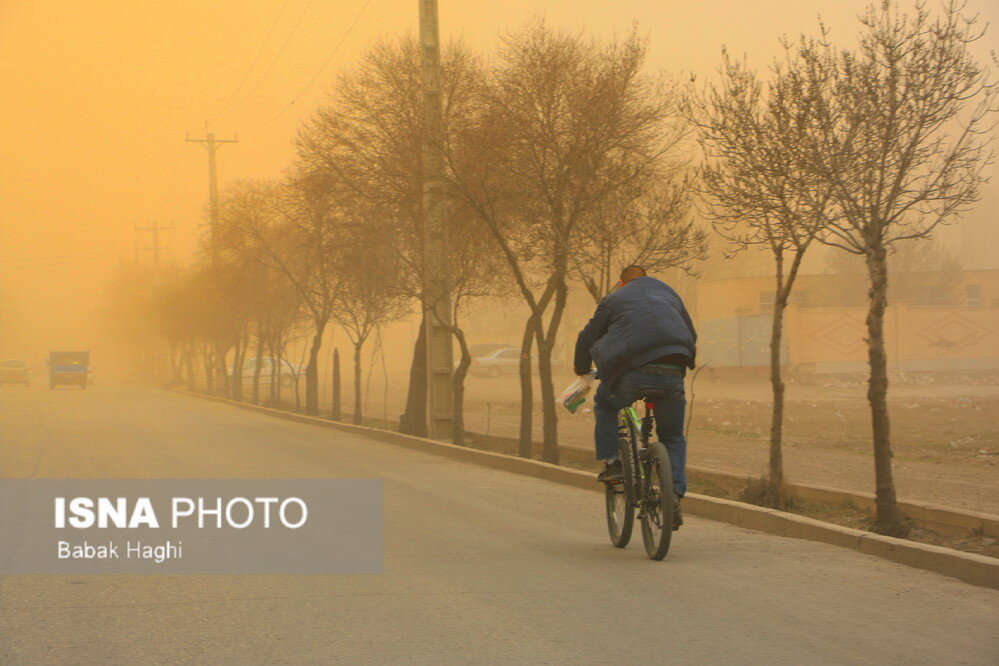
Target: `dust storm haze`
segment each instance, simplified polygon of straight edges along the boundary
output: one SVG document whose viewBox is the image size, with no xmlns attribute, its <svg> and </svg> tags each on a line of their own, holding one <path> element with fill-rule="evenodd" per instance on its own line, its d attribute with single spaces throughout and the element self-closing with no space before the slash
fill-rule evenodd
<svg viewBox="0 0 999 666">
<path fill-rule="evenodd" d="M 649 661 L 667 653 L 675 662 L 784 662 L 995 663 L 995 590 L 999 558 L 999 94 L 999 3 L 995 0 L 73 0 L 0 0 L 0 526 L 0 663 L 184 660 L 388 663 Z M 205 500 L 238 487 L 257 502 L 277 501 L 274 480 L 297 494 L 321 484 L 375 483 L 379 492 L 310 505 L 310 518 L 337 506 L 379 543 L 362 576 L 228 575 L 241 567 L 185 579 L 172 559 L 142 563 L 153 576 L 114 576 L 101 556 L 63 555 L 63 543 L 35 559 L 16 530 L 99 541 L 146 532 L 106 530 L 115 488 L 200 488 Z M 20 491 L 94 493 L 101 514 L 93 532 L 50 532 L 51 497 Z M 274 530 L 284 551 L 336 562 L 327 541 Z M 240 540 L 225 551 L 236 565 L 261 561 L 260 531 L 231 523 Z M 207 528 L 185 539 L 188 562 L 215 551 Z M 658 608 L 668 609 L 639 641 L 620 641 Z M 631 601 L 608 615 L 605 602 L 623 590 Z M 326 534 L 347 545 L 354 533 L 335 527 Z M 427 18 L 439 10 L 440 50 Z"/>
<path fill-rule="evenodd" d="M 103 297 L 113 266 L 137 253 L 148 258 L 149 234 L 133 230 L 156 222 L 174 228 L 161 234 L 164 256 L 185 262 L 203 225 L 207 188 L 205 150 L 184 140 L 185 133 L 204 135 L 206 119 L 221 138 L 236 133 L 240 143 L 226 146 L 219 153 L 220 185 L 237 178 L 277 178 L 292 158 L 291 138 L 336 74 L 374 40 L 416 31 L 416 2 L 373 0 L 332 58 L 331 51 L 357 16 L 363 0 L 310 3 L 304 1 L 279 2 L 69 2 L 6 0 L 0 7 L 0 146 L 0 355 L 40 359 L 49 347 L 99 347 Z M 554 26 L 604 36 L 626 32 L 634 22 L 650 41 L 650 65 L 672 72 L 711 77 L 719 65 L 721 44 L 762 67 L 779 51 L 778 36 L 813 30 L 819 13 L 837 35 L 855 33 L 854 19 L 866 2 L 658 2 L 538 2 L 515 0 L 503 3 L 440 3 L 442 37 L 460 37 L 472 48 L 486 53 L 495 47 L 500 30 L 516 28 L 540 13 Z M 995 22 L 998 12 L 992 3 L 981 1 L 968 5 Z M 981 203 L 974 218 L 985 217 L 985 205 L 996 206 L 994 192 Z"/>
</svg>

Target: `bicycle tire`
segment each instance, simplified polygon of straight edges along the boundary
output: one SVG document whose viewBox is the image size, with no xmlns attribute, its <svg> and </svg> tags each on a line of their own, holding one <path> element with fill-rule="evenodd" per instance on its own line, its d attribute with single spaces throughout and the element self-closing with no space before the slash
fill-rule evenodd
<svg viewBox="0 0 999 666">
<path fill-rule="evenodd" d="M 624 481 L 615 483 L 605 483 L 605 504 L 608 530 L 612 545 L 618 548 L 623 548 L 627 546 L 632 536 L 635 515 L 633 473 L 634 467 L 632 459 L 631 444 L 628 439 L 623 437 L 618 439 L 619 454 L 621 459 Z"/>
<path fill-rule="evenodd" d="M 631 533 L 635 525 L 635 510 L 634 495 L 631 491 L 633 486 L 629 481 L 634 469 L 631 459 L 631 444 L 626 438 L 622 437 L 618 439 L 618 450 L 621 457 L 621 470 L 624 474 L 624 481 L 604 484 L 604 504 L 607 511 L 607 531 L 615 548 L 624 548 L 631 539 Z"/>
<path fill-rule="evenodd" d="M 674 497 L 671 465 L 666 448 L 661 442 L 654 442 L 648 446 L 643 464 L 645 468 L 644 489 L 641 516 L 643 541 L 649 558 L 655 560 L 663 560 L 669 550 L 672 533 L 672 524 L 674 505 Z"/>
</svg>

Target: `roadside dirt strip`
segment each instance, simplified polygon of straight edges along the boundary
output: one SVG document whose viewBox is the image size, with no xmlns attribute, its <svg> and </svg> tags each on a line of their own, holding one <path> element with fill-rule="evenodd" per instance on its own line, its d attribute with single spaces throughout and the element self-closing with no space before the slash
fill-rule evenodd
<svg viewBox="0 0 999 666">
<path fill-rule="evenodd" d="M 899 508 L 915 525 L 942 535 L 956 536 L 979 534 L 986 537 L 999 538 L 999 516 L 978 512 L 955 509 L 917 501 L 899 501 Z M 795 499 L 820 503 L 832 506 L 847 504 L 864 513 L 873 514 L 875 509 L 875 494 L 801 483 L 787 483 L 788 491 Z M 751 478 L 747 475 L 708 469 L 688 464 L 687 469 L 688 481 L 706 481 L 724 490 L 735 498 Z M 569 466 L 587 468 L 595 465 L 592 448 L 587 449 L 577 446 L 559 444 L 560 461 Z M 516 450 L 517 440 L 513 438 L 487 435 L 470 431 L 466 434 L 476 442 L 484 445 L 477 448 L 499 452 Z"/>
<path fill-rule="evenodd" d="M 776 535 L 828 543 L 955 578 L 976 585 L 999 589 L 999 559 L 876 534 L 823 522 L 789 513 L 729 500 L 688 493 L 684 499 L 684 509 L 694 515 Z M 190 396 L 223 403 L 289 420 L 367 436 L 373 439 L 451 458 L 594 491 L 602 490 L 592 473 L 508 455 L 479 450 L 375 428 L 354 425 L 187 391 L 176 391 Z"/>
</svg>

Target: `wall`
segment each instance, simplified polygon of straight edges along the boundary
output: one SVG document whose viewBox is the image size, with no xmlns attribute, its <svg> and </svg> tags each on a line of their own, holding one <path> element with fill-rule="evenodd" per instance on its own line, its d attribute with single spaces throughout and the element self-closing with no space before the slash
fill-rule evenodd
<svg viewBox="0 0 999 666">
<path fill-rule="evenodd" d="M 999 368 L 999 306 L 969 307 L 914 307 L 889 305 L 885 318 L 886 345 L 892 369 L 906 371 Z M 821 372 L 862 372 L 867 365 L 866 328 L 866 308 L 806 308 L 790 305 L 786 312 L 785 344 L 782 355 L 784 363 L 798 370 Z M 771 315 L 746 315 L 723 319 L 699 321 L 699 361 L 717 367 L 746 367 L 767 365 Z"/>
</svg>

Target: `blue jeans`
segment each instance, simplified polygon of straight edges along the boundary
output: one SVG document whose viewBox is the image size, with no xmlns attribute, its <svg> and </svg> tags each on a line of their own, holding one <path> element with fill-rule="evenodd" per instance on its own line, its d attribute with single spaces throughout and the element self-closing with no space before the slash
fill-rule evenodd
<svg viewBox="0 0 999 666">
<path fill-rule="evenodd" d="M 674 491 L 681 496 L 685 495 L 686 487 L 685 469 L 686 443 L 683 433 L 685 406 L 684 384 L 682 376 L 644 372 L 634 369 L 624 373 L 610 386 L 603 382 L 598 386 L 594 399 L 596 456 L 598 460 L 606 460 L 618 456 L 617 431 L 619 411 L 644 397 L 644 392 L 650 389 L 665 389 L 668 395 L 666 399 L 656 402 L 654 411 L 657 437 L 666 446 L 673 471 Z"/>
</svg>

